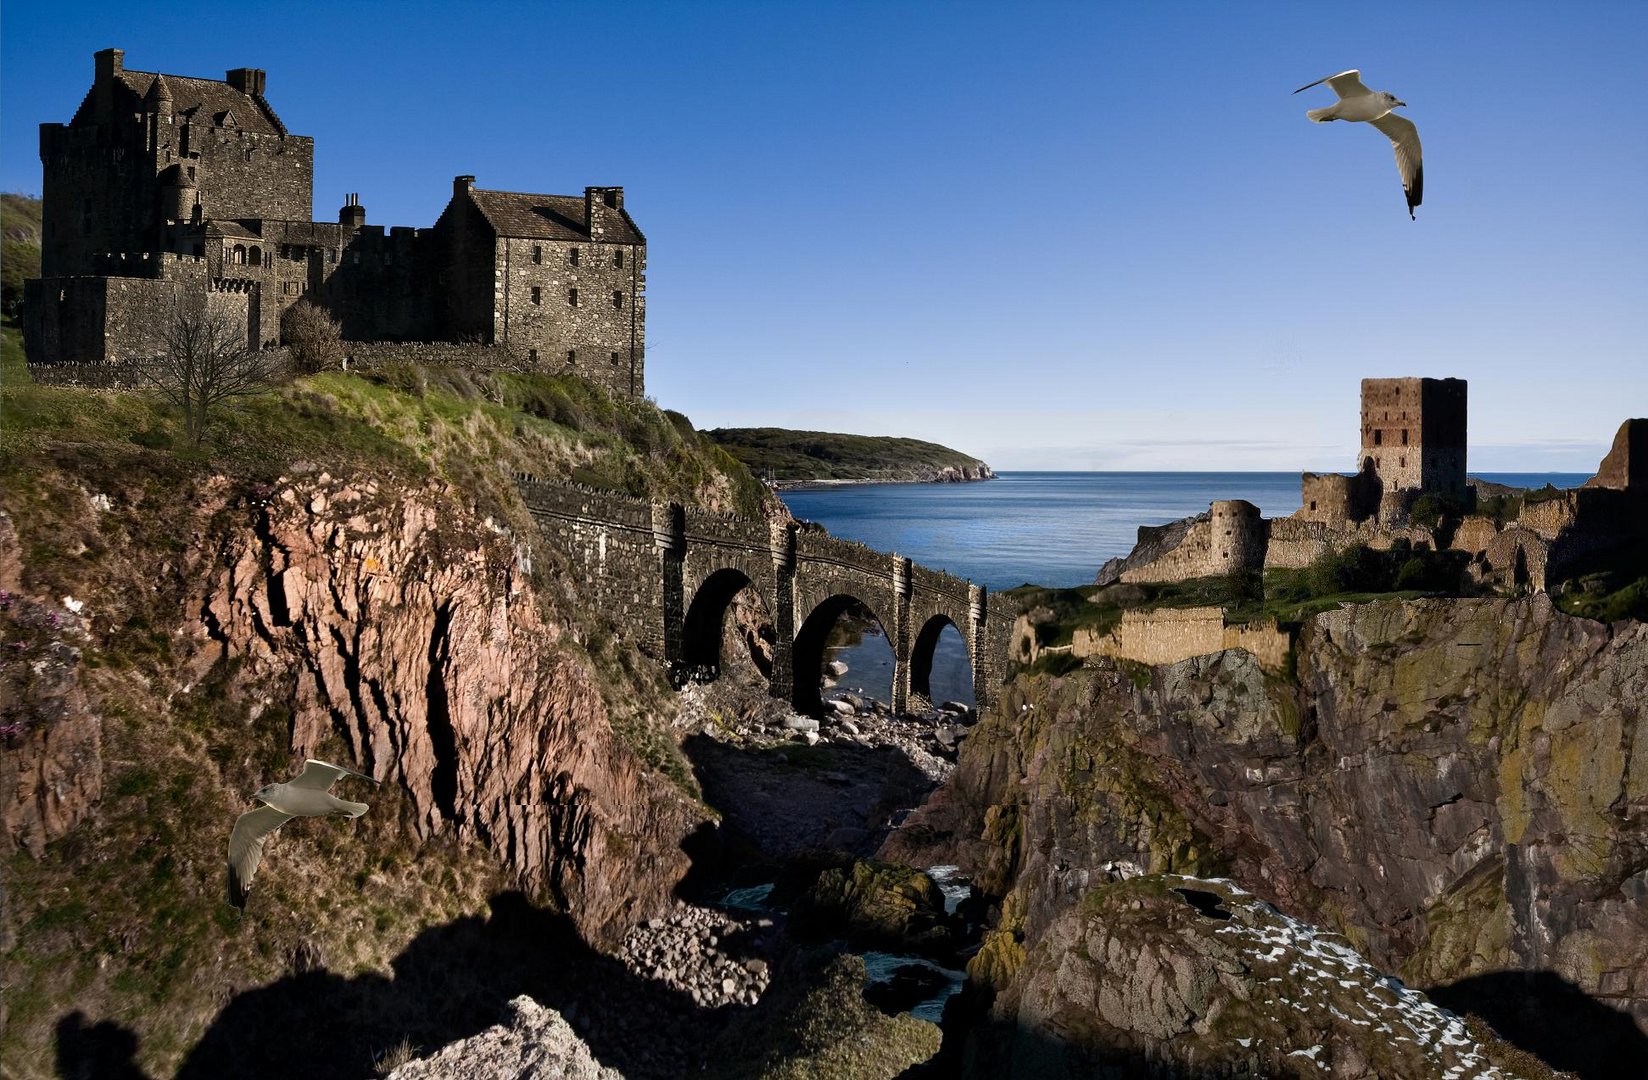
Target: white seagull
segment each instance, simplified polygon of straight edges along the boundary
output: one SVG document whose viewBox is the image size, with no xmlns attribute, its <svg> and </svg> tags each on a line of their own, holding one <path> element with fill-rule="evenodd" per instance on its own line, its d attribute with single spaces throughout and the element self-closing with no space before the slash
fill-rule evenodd
<svg viewBox="0 0 1648 1080">
<path fill-rule="evenodd" d="M 1358 69 L 1352 69 L 1318 80 L 1296 90 L 1295 94 L 1323 83 L 1329 84 L 1340 100 L 1325 108 L 1308 110 L 1306 114 L 1311 121 L 1322 123 L 1337 120 L 1369 122 L 1389 138 L 1392 142 L 1411 220 L 1414 208 L 1422 203 L 1423 185 L 1421 146 L 1416 125 L 1391 110 L 1407 104 L 1388 92 L 1372 92 L 1360 81 Z"/>
<path fill-rule="evenodd" d="M 265 804 L 240 816 L 233 829 L 228 847 L 228 890 L 230 903 L 239 908 L 244 908 L 267 838 L 285 822 L 295 817 L 330 816 L 356 818 L 366 813 L 368 804 L 344 801 L 330 794 L 328 789 L 341 776 L 352 776 L 377 784 L 370 776 L 336 765 L 307 758 L 303 771 L 290 782 L 266 785 L 254 794 L 253 799 Z"/>
</svg>

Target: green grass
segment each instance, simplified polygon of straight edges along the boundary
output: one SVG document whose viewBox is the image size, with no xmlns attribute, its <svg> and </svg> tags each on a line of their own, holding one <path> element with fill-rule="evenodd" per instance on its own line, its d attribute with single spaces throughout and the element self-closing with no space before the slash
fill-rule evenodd
<svg viewBox="0 0 1648 1080">
<path fill-rule="evenodd" d="M 273 476 L 305 462 L 336 470 L 360 468 L 413 481 L 435 477 L 463 490 L 489 512 L 513 506 L 513 474 L 527 473 L 551 480 L 575 480 L 637 496 L 669 499 L 752 515 L 761 513 L 770 495 L 750 473 L 677 414 L 667 414 L 649 401 L 625 401 L 578 377 L 478 372 L 418 365 L 389 365 L 367 374 L 331 372 L 296 379 L 264 393 L 227 402 L 214 412 L 201 448 L 186 446 L 179 412 L 153 394 L 136 391 L 104 392 L 36 384 L 27 369 L 16 328 L 7 327 L 0 346 L 0 449 L 10 460 L 71 446 L 154 451 L 184 463 L 249 476 Z"/>
</svg>

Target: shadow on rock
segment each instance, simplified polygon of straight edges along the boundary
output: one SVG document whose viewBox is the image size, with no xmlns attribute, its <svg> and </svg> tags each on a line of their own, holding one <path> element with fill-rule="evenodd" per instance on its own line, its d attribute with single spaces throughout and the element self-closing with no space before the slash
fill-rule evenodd
<svg viewBox="0 0 1648 1080">
<path fill-rule="evenodd" d="M 709 804 L 723 814 L 723 843 L 754 850 L 767 860 L 782 861 L 807 850 L 839 850 L 858 855 L 872 855 L 901 813 L 917 805 L 935 784 L 900 751 L 890 747 L 870 748 L 847 744 L 808 746 L 798 743 L 752 748 L 729 745 L 706 735 L 693 735 L 682 744 Z"/>
<path fill-rule="evenodd" d="M 490 918 L 468 917 L 422 932 L 393 962 L 393 979 L 370 972 L 351 979 L 326 971 L 307 971 L 238 995 L 222 1011 L 179 1070 L 179 1078 L 357 1078 L 373 1073 L 376 1056 L 406 1040 L 426 1054 L 452 1041 L 476 1034 L 505 1017 L 507 1001 L 523 993 L 564 1015 L 600 1061 L 634 1078 L 678 1075 L 687 1070 L 709 1013 L 683 994 L 630 973 L 622 964 L 587 947 L 566 918 L 532 906 L 519 892 L 492 897 Z"/>
<path fill-rule="evenodd" d="M 58 1074 L 66 1080 L 149 1080 L 135 1061 L 139 1040 L 134 1032 L 112 1021 L 103 1021 L 88 1026 L 83 1012 L 75 1011 L 62 1017 L 56 1024 L 56 1066 Z"/>
<path fill-rule="evenodd" d="M 1459 1014 L 1474 1014 L 1487 1022 L 1504 1041 L 1532 1054 L 1554 1068 L 1571 1072 L 1586 1080 L 1648 1076 L 1648 1039 L 1629 1015 L 1585 993 L 1576 985 L 1550 971 L 1501 971 L 1471 977 L 1449 984 L 1426 988 L 1424 992 L 1437 1003 Z"/>
</svg>

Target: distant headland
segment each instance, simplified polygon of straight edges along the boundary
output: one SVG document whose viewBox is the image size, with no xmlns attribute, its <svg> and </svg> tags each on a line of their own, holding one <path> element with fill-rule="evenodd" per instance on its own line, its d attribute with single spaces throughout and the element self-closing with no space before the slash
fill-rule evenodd
<svg viewBox="0 0 1648 1080">
<path fill-rule="evenodd" d="M 920 482 L 957 482 L 993 479 L 995 474 L 987 463 L 939 444 L 901 437 L 869 436 L 763 427 L 715 429 L 702 433 L 775 488 L 836 484 Z"/>
</svg>

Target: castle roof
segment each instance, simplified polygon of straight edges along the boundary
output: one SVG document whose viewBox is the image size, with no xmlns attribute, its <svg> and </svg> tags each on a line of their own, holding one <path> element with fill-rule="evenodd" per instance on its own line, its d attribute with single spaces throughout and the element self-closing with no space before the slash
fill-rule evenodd
<svg viewBox="0 0 1648 1080">
<path fill-rule="evenodd" d="M 225 81 L 121 69 L 114 76 L 140 101 L 146 101 L 152 86 L 159 80 L 171 98 L 175 115 L 200 123 L 217 124 L 225 114 L 231 114 L 240 130 L 262 134 L 285 135 L 286 130 L 265 100 L 241 92 Z M 71 123 L 75 125 L 93 122 L 94 94 L 88 94 Z"/>
<path fill-rule="evenodd" d="M 584 196 L 570 196 L 469 189 L 474 202 L 497 235 L 515 238 L 566 240 L 588 240 L 590 236 Z M 617 210 L 613 215 L 617 220 L 608 225 L 601 239 L 607 242 L 642 245 L 646 241 L 625 210 Z"/>
</svg>

